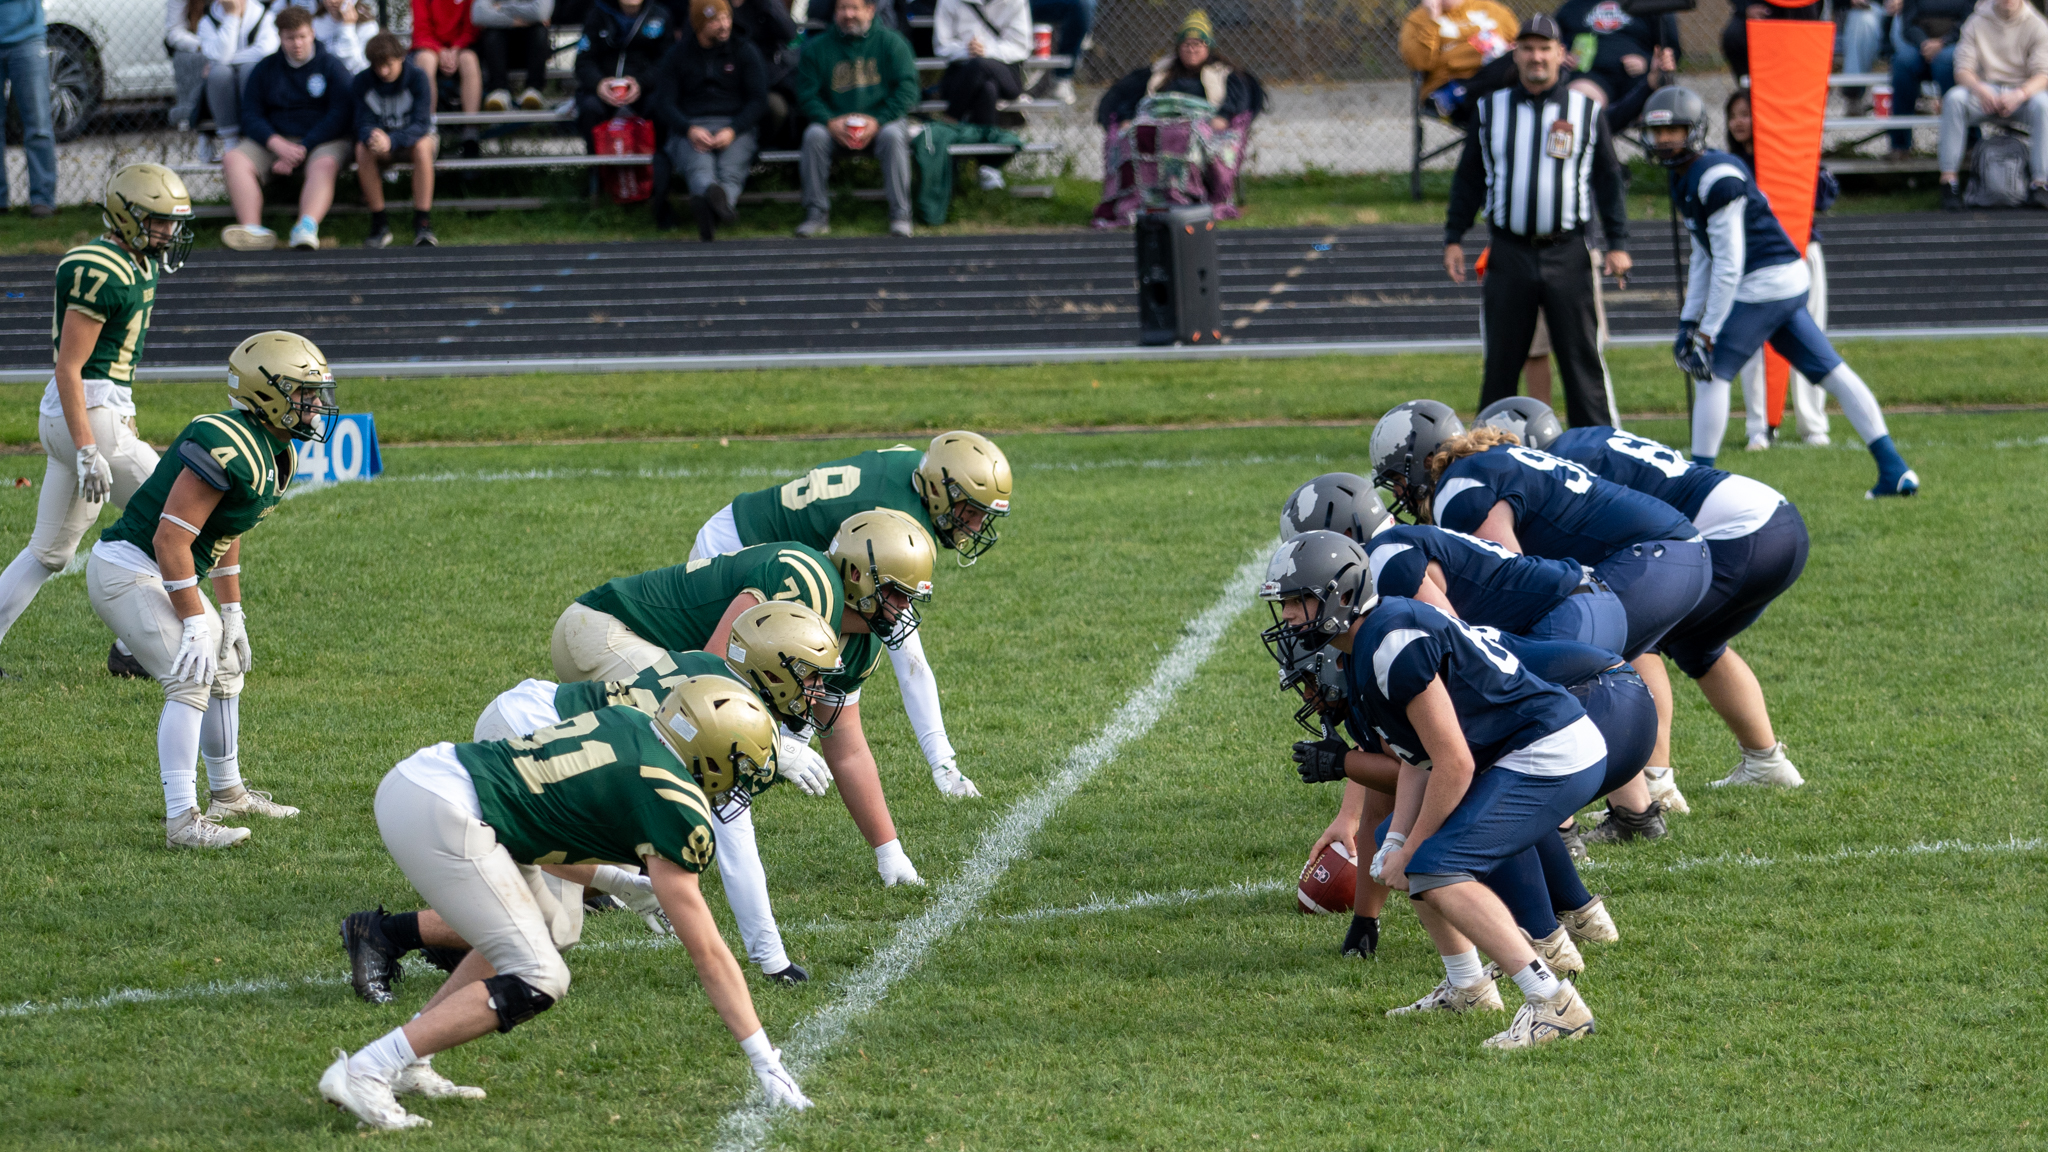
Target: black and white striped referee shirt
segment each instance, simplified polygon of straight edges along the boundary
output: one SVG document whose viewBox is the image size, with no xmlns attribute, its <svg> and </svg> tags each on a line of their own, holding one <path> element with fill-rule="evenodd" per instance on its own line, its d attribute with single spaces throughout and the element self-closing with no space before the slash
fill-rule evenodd
<svg viewBox="0 0 2048 1152">
<path fill-rule="evenodd" d="M 1610 250 L 1625 250 L 1627 240 L 1625 182 L 1601 109 L 1592 99 L 1559 83 L 1541 93 L 1532 93 L 1517 83 L 1480 97 L 1454 180 L 1446 223 L 1445 244 L 1459 243 L 1476 215 L 1482 212 L 1493 229 L 1539 240 L 1576 232 L 1599 213 Z"/>
</svg>

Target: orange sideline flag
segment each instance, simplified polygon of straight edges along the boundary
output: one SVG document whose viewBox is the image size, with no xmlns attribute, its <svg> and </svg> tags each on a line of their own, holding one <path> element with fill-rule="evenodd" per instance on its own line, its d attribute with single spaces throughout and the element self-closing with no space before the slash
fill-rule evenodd
<svg viewBox="0 0 2048 1152">
<path fill-rule="evenodd" d="M 1811 230 L 1835 31 L 1833 23 L 1823 21 L 1751 20 L 1747 22 L 1750 63 L 1756 181 L 1798 252 L 1804 255 Z M 1766 347 L 1766 366 L 1768 423 L 1775 430 L 1781 423 L 1789 382 L 1789 365 L 1776 351 Z"/>
</svg>

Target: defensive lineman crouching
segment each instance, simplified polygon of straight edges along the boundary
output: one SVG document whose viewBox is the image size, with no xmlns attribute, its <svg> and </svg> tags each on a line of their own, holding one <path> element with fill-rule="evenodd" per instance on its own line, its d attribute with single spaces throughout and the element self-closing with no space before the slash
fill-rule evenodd
<svg viewBox="0 0 2048 1152">
<path fill-rule="evenodd" d="M 394 1091 L 455 1095 L 424 1060 L 494 1030 L 505 1032 L 554 1006 L 571 981 L 523 871 L 542 864 L 644 861 L 661 906 L 689 953 L 710 1001 L 745 1051 L 770 1103 L 800 1109 L 810 1104 L 762 1030 L 740 971 L 702 897 L 697 877 L 715 853 L 711 811 L 741 776 L 775 766 L 775 723 L 754 693 L 724 677 L 691 677 L 670 692 L 656 718 L 629 707 L 609 707 L 511 741 L 427 747 L 403 761 L 383 779 L 374 805 L 380 831 L 395 861 L 424 898 L 474 948 L 415 1019 L 351 1054 L 339 1050 L 318 1084 L 323 1097 L 375 1129 L 404 1129 L 429 1124 L 397 1104 Z"/>
</svg>

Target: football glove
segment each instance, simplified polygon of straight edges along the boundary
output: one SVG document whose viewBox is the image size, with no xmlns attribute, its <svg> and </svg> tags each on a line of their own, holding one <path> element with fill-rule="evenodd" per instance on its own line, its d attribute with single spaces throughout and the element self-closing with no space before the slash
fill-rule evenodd
<svg viewBox="0 0 2048 1152">
<path fill-rule="evenodd" d="M 779 732 L 778 773 L 807 795 L 816 796 L 826 795 L 833 781 L 833 776 L 824 758 L 810 747 L 807 741 L 801 740 L 786 732 Z"/>
<path fill-rule="evenodd" d="M 979 798 L 981 794 L 973 781 L 960 773 L 954 761 L 948 760 L 932 768 L 933 782 L 942 795 L 952 798 Z"/>
<path fill-rule="evenodd" d="M 1673 347 L 1675 363 L 1679 369 L 1695 380 L 1705 381 L 1711 378 L 1713 339 L 1699 330 L 1697 321 L 1681 321 Z"/>
<path fill-rule="evenodd" d="M 1371 860 L 1369 868 L 1369 875 L 1374 881 L 1384 885 L 1386 882 L 1383 876 L 1383 865 L 1386 858 L 1391 852 L 1405 845 L 1407 838 L 1405 834 L 1389 831 L 1384 841 Z"/>
<path fill-rule="evenodd" d="M 749 1053 L 749 1058 L 764 1093 L 771 1105 L 800 1111 L 812 1107 L 812 1101 L 804 1095 L 794 1076 L 782 1065 L 780 1049 L 769 1049 L 764 1057 Z"/>
<path fill-rule="evenodd" d="M 94 444 L 78 448 L 76 455 L 78 494 L 81 499 L 93 503 L 103 503 L 110 497 L 112 480 L 111 467 Z"/>
<path fill-rule="evenodd" d="M 632 892 L 618 898 L 632 912 L 642 917 L 649 930 L 657 936 L 673 936 L 674 932 L 651 886 L 642 889 L 636 885 Z"/>
<path fill-rule="evenodd" d="M 183 630 L 172 670 L 172 679 L 207 685 L 212 684 L 218 669 L 218 646 L 208 618 L 204 613 L 183 619 Z"/>
<path fill-rule="evenodd" d="M 245 617 L 242 604 L 237 602 L 221 604 L 219 610 L 222 623 L 222 633 L 218 654 L 219 664 L 227 666 L 230 651 L 236 658 L 240 671 L 247 672 L 252 664 L 252 655 L 245 625 Z"/>
<path fill-rule="evenodd" d="M 1302 780 L 1306 784 L 1317 784 L 1345 779 L 1344 764 L 1345 758 L 1350 749 L 1345 740 L 1334 738 L 1326 738 L 1319 741 L 1300 741 L 1293 744 L 1293 757 Z"/>
</svg>

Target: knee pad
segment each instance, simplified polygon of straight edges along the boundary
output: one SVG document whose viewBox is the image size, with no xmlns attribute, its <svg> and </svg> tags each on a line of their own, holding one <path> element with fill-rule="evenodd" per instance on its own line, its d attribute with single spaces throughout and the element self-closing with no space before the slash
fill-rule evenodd
<svg viewBox="0 0 2048 1152">
<path fill-rule="evenodd" d="M 483 980 L 488 996 L 488 1003 L 497 1013 L 500 1022 L 497 1031 L 505 1033 L 552 1007 L 557 998 L 536 988 L 518 975 L 499 975 Z"/>
<path fill-rule="evenodd" d="M 76 542 L 61 547 L 53 546 L 38 546 L 32 539 L 29 550 L 39 564 L 54 575 L 63 572 L 68 566 L 76 553 Z"/>
</svg>

